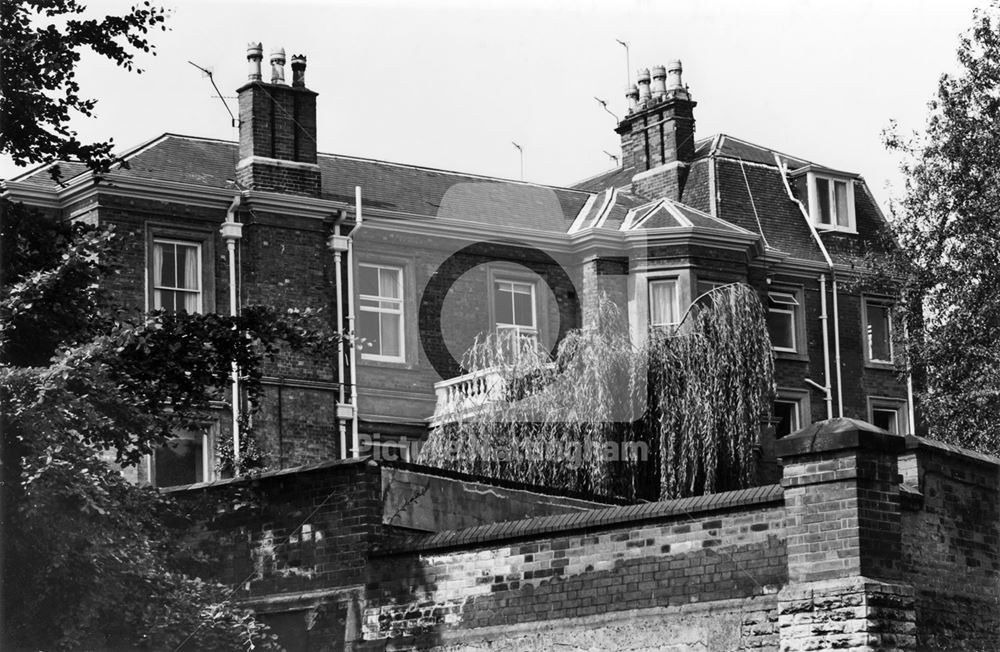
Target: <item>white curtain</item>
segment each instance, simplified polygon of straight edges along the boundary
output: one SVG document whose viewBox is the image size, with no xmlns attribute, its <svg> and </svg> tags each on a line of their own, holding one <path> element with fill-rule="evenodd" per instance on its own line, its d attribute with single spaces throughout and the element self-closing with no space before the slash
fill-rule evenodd
<svg viewBox="0 0 1000 652">
<path fill-rule="evenodd" d="M 678 317 L 674 314 L 675 300 L 675 284 L 671 282 L 655 282 L 650 284 L 650 319 L 651 325 L 664 325 L 674 323 Z"/>
<path fill-rule="evenodd" d="M 161 292 L 157 288 L 162 285 L 163 245 L 156 242 L 153 247 L 153 283 L 154 287 L 153 294 L 153 309 L 163 309 Z"/>
<path fill-rule="evenodd" d="M 184 251 L 185 256 L 184 273 L 184 277 L 181 286 L 187 289 L 197 290 L 199 286 L 198 269 L 198 251 L 197 247 L 183 247 L 178 246 L 178 251 Z M 196 292 L 184 292 L 184 309 L 190 313 L 194 313 L 199 312 L 199 299 L 200 293 Z"/>
<path fill-rule="evenodd" d="M 399 272 L 395 270 L 383 269 L 379 273 L 380 281 L 379 295 L 383 297 L 399 299 Z"/>
</svg>

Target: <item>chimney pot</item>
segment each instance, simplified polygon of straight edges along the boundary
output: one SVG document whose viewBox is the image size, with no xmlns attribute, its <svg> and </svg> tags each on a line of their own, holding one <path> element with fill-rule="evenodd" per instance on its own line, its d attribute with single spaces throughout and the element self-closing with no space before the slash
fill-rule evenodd
<svg viewBox="0 0 1000 652">
<path fill-rule="evenodd" d="M 666 90 L 668 93 L 682 97 L 686 99 L 690 99 L 686 87 L 682 81 L 682 64 L 680 60 L 675 60 L 670 63 L 667 69 L 668 77 L 666 85 Z"/>
<path fill-rule="evenodd" d="M 665 83 L 666 75 L 666 67 L 659 65 L 652 68 L 652 81 L 651 92 L 652 96 L 658 100 L 664 98 L 666 94 L 666 87 Z"/>
<path fill-rule="evenodd" d="M 650 73 L 649 69 L 642 69 L 638 71 L 637 80 L 639 91 L 639 104 L 645 104 L 650 98 Z"/>
<path fill-rule="evenodd" d="M 278 47 L 271 50 L 270 60 L 272 71 L 271 84 L 285 84 L 284 66 L 286 62 L 285 52 L 283 48 Z"/>
<path fill-rule="evenodd" d="M 248 81 L 261 81 L 262 44 L 259 42 L 249 42 L 247 49 L 248 71 Z"/>
<path fill-rule="evenodd" d="M 635 111 L 638 107 L 638 99 L 639 93 L 638 88 L 634 85 L 633 85 L 626 88 L 625 93 L 628 103 L 628 108 L 629 112 Z"/>
<path fill-rule="evenodd" d="M 293 55 L 291 59 L 292 79 L 292 87 L 305 88 L 305 80 L 304 80 L 306 65 L 306 56 L 300 54 L 298 55 Z"/>
</svg>

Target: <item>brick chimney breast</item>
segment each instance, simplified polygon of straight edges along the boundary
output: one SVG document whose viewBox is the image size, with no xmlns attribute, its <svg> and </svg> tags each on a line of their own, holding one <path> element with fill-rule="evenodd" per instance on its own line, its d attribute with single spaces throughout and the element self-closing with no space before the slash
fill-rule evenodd
<svg viewBox="0 0 1000 652">
<path fill-rule="evenodd" d="M 651 75 L 648 69 L 639 70 L 637 98 L 629 91 L 627 95 L 630 105 L 629 111 L 616 128 L 621 140 L 623 165 L 634 170 L 632 191 L 649 198 L 681 199 L 690 164 L 695 154 L 695 127 L 693 110 L 696 105 L 682 81 L 682 66 L 680 61 L 672 61 L 668 66 L 655 66 Z"/>
<path fill-rule="evenodd" d="M 236 180 L 242 189 L 319 197 L 321 185 L 320 171 L 317 161 L 317 138 L 316 93 L 305 87 L 306 56 L 298 55 L 291 57 L 292 85 L 286 84 L 284 75 L 285 53 L 284 48 L 274 48 L 269 58 L 271 66 L 271 83 L 263 82 L 260 68 L 263 51 L 261 43 L 251 42 L 247 51 L 249 70 L 247 83 L 238 89 L 239 105 L 239 161 L 236 167 Z"/>
</svg>

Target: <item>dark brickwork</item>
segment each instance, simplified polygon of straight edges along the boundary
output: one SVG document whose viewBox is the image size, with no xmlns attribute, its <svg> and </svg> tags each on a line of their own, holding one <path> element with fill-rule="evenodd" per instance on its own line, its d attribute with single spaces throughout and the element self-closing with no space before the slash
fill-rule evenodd
<svg viewBox="0 0 1000 652">
<path fill-rule="evenodd" d="M 693 112 L 696 102 L 671 96 L 662 101 L 653 101 L 646 107 L 626 117 L 615 130 L 621 135 L 623 166 L 635 170 L 639 178 L 633 180 L 633 190 L 639 195 L 649 197 L 667 197 L 677 200 L 682 197 L 688 174 L 688 164 L 694 159 L 695 147 L 695 125 Z M 662 167 L 661 171 L 648 175 L 642 173 Z"/>
<path fill-rule="evenodd" d="M 113 301 L 139 312 L 146 308 L 149 247 L 153 235 L 200 241 L 203 249 L 205 310 L 229 314 L 228 249 L 218 232 L 226 211 L 164 202 L 123 198 L 110 193 L 102 194 L 96 214 L 101 223 L 113 225 L 119 235 L 115 261 L 120 264 L 120 272 L 107 278 L 106 287 Z M 266 382 L 260 410 L 254 421 L 254 430 L 268 455 L 267 465 L 292 465 L 338 458 L 340 441 L 334 412 L 337 398 L 336 359 L 325 359 L 307 351 L 299 352 L 284 349 L 273 362 L 265 362 L 263 374 L 275 380 Z M 241 217 L 246 225 L 239 252 L 242 273 L 240 305 L 266 305 L 277 308 L 322 309 L 327 316 L 333 313 L 332 255 L 325 249 L 323 227 L 316 220 L 269 215 L 246 209 Z M 218 437 L 229 442 L 231 428 L 227 409 L 218 414 Z"/>
<path fill-rule="evenodd" d="M 259 162 L 255 161 L 248 165 L 236 169 L 236 179 L 242 188 L 304 196 L 316 196 L 320 194 L 321 182 L 319 168 L 286 167 L 277 163 Z"/>
<path fill-rule="evenodd" d="M 1000 650 L 1000 600 L 997 593 L 1000 571 L 1000 468 L 997 460 L 924 440 L 909 438 L 907 454 L 900 460 L 906 484 L 917 492 L 904 502 L 902 517 L 903 538 L 902 557 L 906 575 L 916 590 L 917 633 L 920 650 Z"/>
<path fill-rule="evenodd" d="M 316 93 L 307 89 L 253 81 L 239 89 L 239 108 L 240 130 L 239 157 L 241 161 L 253 159 L 252 163 L 245 163 L 236 169 L 236 179 L 242 188 L 309 196 L 319 196 L 321 185 L 319 168 L 317 164 L 317 146 Z M 296 165 L 281 165 L 282 161 L 292 162 Z M 273 159 L 273 161 L 261 161 L 257 159 Z"/>
</svg>

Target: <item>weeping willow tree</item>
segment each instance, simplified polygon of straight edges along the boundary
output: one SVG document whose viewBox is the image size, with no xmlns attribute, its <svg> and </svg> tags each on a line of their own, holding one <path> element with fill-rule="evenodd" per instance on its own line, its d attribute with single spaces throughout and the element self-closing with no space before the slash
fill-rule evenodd
<svg viewBox="0 0 1000 652">
<path fill-rule="evenodd" d="M 480 382 L 472 394 L 481 400 L 456 400 L 436 416 L 438 424 L 420 454 L 420 462 L 453 470 L 570 490 L 629 498 L 664 499 L 747 486 L 754 477 L 758 423 L 770 405 L 773 383 L 773 363 L 763 310 L 757 294 L 746 285 L 734 284 L 714 289 L 699 299 L 676 329 L 653 331 L 641 347 L 634 346 L 618 308 L 602 296 L 593 325 L 569 332 L 551 357 L 533 341 L 498 332 L 478 339 L 464 357 L 463 368 Z"/>
<path fill-rule="evenodd" d="M 652 332 L 646 347 L 652 397 L 647 415 L 648 426 L 659 440 L 661 498 L 665 499 L 750 486 L 756 470 L 756 449 L 761 419 L 770 412 L 774 392 L 772 348 L 766 325 L 764 309 L 758 295 L 747 285 L 733 284 L 717 288 L 699 298 L 686 315 L 676 332 Z"/>
</svg>

